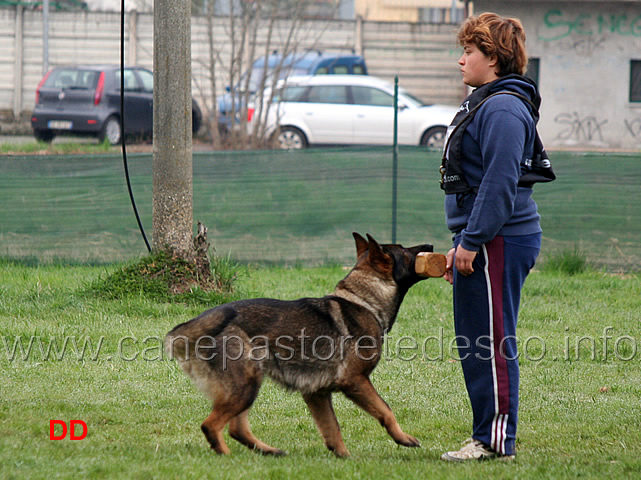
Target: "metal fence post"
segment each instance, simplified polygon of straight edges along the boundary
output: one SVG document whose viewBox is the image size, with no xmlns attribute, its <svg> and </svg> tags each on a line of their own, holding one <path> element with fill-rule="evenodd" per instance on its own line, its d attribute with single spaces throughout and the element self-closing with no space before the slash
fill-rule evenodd
<svg viewBox="0 0 641 480">
<path fill-rule="evenodd" d="M 398 75 L 395 75 L 394 80 L 394 107 L 393 140 L 393 181 L 392 204 L 392 243 L 396 243 L 397 217 L 397 202 L 398 164 L 398 89 Z"/>
</svg>

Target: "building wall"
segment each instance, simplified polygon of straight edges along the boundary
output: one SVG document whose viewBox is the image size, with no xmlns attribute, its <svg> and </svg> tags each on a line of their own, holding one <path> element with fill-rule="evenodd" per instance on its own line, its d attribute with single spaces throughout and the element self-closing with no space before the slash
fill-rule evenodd
<svg viewBox="0 0 641 480">
<path fill-rule="evenodd" d="M 466 93 L 463 87 L 457 62 L 460 52 L 456 44 L 457 25 L 416 23 L 410 25 L 403 23 L 363 22 L 363 53 L 367 61 L 371 74 L 392 80 L 395 74 L 399 74 L 399 84 L 410 87 L 411 92 L 419 92 L 418 85 L 420 88 L 419 97 L 431 103 L 459 104 Z M 399 66 L 403 66 L 401 74 L 399 70 Z"/>
<path fill-rule="evenodd" d="M 641 103 L 629 103 L 630 77 L 630 60 L 641 60 L 641 4 L 637 2 L 612 1 L 534 2 L 490 0 L 476 0 L 475 13 L 490 11 L 520 18 L 526 30 L 528 54 L 540 59 L 539 84 L 543 100 L 539 130 L 546 146 L 559 148 L 570 147 L 617 149 L 641 149 Z"/>
<path fill-rule="evenodd" d="M 362 53 L 365 57 L 371 74 L 392 81 L 397 74 L 400 85 L 429 103 L 459 104 L 462 96 L 456 61 L 458 55 L 454 39 L 455 24 L 421 24 L 397 22 L 368 22 L 360 20 L 309 20 L 297 29 L 300 48 L 311 48 L 325 51 Z M 43 74 L 43 45 L 42 12 L 20 8 L 0 8 L 0 117 L 27 116 L 33 107 L 36 87 Z M 79 63 L 105 63 L 118 64 L 120 60 L 120 14 L 116 12 L 51 12 L 49 16 L 49 66 Z M 202 17 L 192 17 L 192 93 L 204 107 L 211 103 L 214 95 L 209 67 L 208 21 Z M 131 12 L 126 16 L 125 35 L 125 59 L 127 64 L 153 68 L 153 14 Z M 229 83 L 226 73 L 231 56 L 228 17 L 214 17 L 214 55 L 218 60 L 216 67 L 216 90 L 219 95 Z M 291 25 L 284 19 L 275 25 L 272 34 L 273 39 L 287 39 Z M 267 30 L 262 28 L 257 35 L 256 58 L 266 52 Z"/>
<path fill-rule="evenodd" d="M 420 22 L 427 11 L 433 9 L 438 9 L 448 11 L 453 7 L 461 11 L 463 10 L 465 5 L 463 0 L 355 0 L 355 14 L 368 21 L 401 22 Z M 451 14 L 447 16 L 451 18 Z"/>
<path fill-rule="evenodd" d="M 419 12 L 416 6 L 411 6 L 390 4 L 389 1 L 383 0 L 355 0 L 355 14 L 361 16 L 364 20 L 377 21 L 410 22 L 417 22 L 419 18 Z"/>
</svg>

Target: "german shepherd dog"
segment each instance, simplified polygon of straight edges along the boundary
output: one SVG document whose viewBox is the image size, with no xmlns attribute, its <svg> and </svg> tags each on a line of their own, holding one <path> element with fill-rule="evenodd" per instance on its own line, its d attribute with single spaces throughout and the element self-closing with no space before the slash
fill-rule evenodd
<svg viewBox="0 0 641 480">
<path fill-rule="evenodd" d="M 368 234 L 366 239 L 354 232 L 358 260 L 356 265 L 337 285 L 333 293 L 322 298 L 306 298 L 290 301 L 263 298 L 237 301 L 221 305 L 206 311 L 197 317 L 174 328 L 166 336 L 165 349 L 213 403 L 212 412 L 200 426 L 212 449 L 221 454 L 231 453 L 221 434 L 228 423 L 230 436 L 246 446 L 264 454 L 283 455 L 283 451 L 266 444 L 253 436 L 248 419 L 249 410 L 256 398 L 265 374 L 289 389 L 301 392 L 328 449 L 340 458 L 348 455 L 332 405 L 332 393 L 339 390 L 360 407 L 377 419 L 398 444 L 409 447 L 421 446 L 417 439 L 403 432 L 390 408 L 376 391 L 369 378 L 381 357 L 384 333 L 391 329 L 403 299 L 409 288 L 424 278 L 415 274 L 415 261 L 417 253 L 434 251 L 432 245 L 427 244 L 406 248 L 396 244 L 380 245 Z"/>
</svg>

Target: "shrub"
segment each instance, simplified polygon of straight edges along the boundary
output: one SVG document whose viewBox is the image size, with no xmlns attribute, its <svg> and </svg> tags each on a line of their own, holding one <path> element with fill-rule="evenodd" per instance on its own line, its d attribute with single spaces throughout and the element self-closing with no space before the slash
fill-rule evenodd
<svg viewBox="0 0 641 480">
<path fill-rule="evenodd" d="M 569 275 L 574 275 L 582 273 L 590 269 L 590 265 L 584 252 L 576 244 L 574 247 L 565 249 L 559 252 L 554 253 L 549 256 L 544 258 L 542 269 L 542 271 L 547 272 L 561 273 Z"/>
<path fill-rule="evenodd" d="M 211 276 L 205 279 L 200 273 L 197 265 L 165 250 L 157 251 L 134 262 L 126 264 L 112 273 L 96 279 L 87 290 L 104 298 L 118 299 L 130 296 L 145 296 L 158 301 L 174 301 L 213 304 L 225 302 L 233 299 L 235 281 L 238 277 L 240 267 L 229 258 L 214 257 L 211 263 Z"/>
</svg>

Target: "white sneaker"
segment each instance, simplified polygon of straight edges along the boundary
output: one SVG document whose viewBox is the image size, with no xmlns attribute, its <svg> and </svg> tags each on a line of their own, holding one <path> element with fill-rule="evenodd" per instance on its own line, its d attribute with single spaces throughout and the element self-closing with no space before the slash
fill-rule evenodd
<svg viewBox="0 0 641 480">
<path fill-rule="evenodd" d="M 464 443 L 464 445 L 459 451 L 447 452 L 442 455 L 441 459 L 445 461 L 456 462 L 463 462 L 473 460 L 499 459 L 506 461 L 514 460 L 515 455 L 500 455 L 496 452 L 481 442 L 472 438 L 468 438 Z"/>
</svg>

